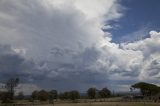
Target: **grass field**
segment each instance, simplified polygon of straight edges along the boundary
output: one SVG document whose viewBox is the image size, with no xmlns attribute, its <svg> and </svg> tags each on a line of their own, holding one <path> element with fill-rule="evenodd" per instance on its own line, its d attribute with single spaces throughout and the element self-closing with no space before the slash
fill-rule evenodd
<svg viewBox="0 0 160 106">
<path fill-rule="evenodd" d="M 117 97 L 115 98 L 109 98 L 105 99 L 105 102 L 99 101 L 102 99 L 96 99 L 96 101 L 94 100 L 82 99 L 78 101 L 80 102 L 76 103 L 72 103 L 71 101 L 59 101 L 61 100 L 56 101 L 54 105 L 53 104 L 49 104 L 49 102 L 48 101 L 44 102 L 33 103 L 28 101 L 29 100 L 24 100 L 16 101 L 16 105 L 13 106 L 160 106 L 160 102 L 158 103 L 157 103 L 150 101 L 147 102 L 146 100 L 145 103 L 142 101 L 137 102 L 133 101 L 132 102 L 128 101 L 129 102 L 125 101 L 124 100 L 123 102 L 121 97 Z M 6 106 L 1 104 L 0 104 L 0 106 Z"/>
<path fill-rule="evenodd" d="M 95 103 L 61 103 L 53 105 L 55 106 L 160 106 L 160 103 L 148 103 L 144 104 L 143 102 L 97 102 Z M 52 105 L 41 105 L 44 106 L 54 106 Z"/>
<path fill-rule="evenodd" d="M 160 103 L 146 102 L 148 103 L 138 102 L 95 102 L 91 103 L 55 103 L 54 105 L 52 104 L 42 104 L 44 105 L 40 104 L 42 105 L 39 104 L 35 105 L 31 104 L 21 105 L 24 106 L 160 106 Z M 0 106 L 3 105 L 1 106 L 6 106 L 6 105 L 4 105 L 0 104 Z M 14 105 L 17 106 L 21 106 L 19 105 Z M 11 106 L 12 105 L 8 105 L 7 106 Z"/>
</svg>

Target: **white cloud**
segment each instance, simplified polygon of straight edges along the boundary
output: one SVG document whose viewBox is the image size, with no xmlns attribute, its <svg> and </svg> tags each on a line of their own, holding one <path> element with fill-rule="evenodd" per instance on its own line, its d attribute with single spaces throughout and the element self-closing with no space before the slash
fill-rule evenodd
<svg viewBox="0 0 160 106">
<path fill-rule="evenodd" d="M 158 62 L 160 58 L 160 33 L 155 31 L 150 31 L 150 38 L 145 38 L 147 39 L 141 40 L 136 42 L 123 45 L 124 48 L 127 49 L 135 51 L 138 51 L 142 53 L 144 58 L 143 57 L 143 62 L 141 64 L 141 68 L 142 66 L 141 71 L 139 77 L 142 80 L 152 79 L 156 80 L 156 78 L 158 78 L 160 74 L 159 67 L 160 69 L 159 64 L 159 62 Z M 156 66 L 155 64 L 156 62 Z"/>
<path fill-rule="evenodd" d="M 118 44 L 111 42 L 113 36 L 108 32 L 104 33 L 101 29 L 105 26 L 113 26 L 107 23 L 111 20 L 116 20 L 122 16 L 121 10 L 121 6 L 119 5 L 117 0 L 50 0 L 9 0 L 11 1 L 1 0 L 0 3 L 0 42 L 1 44 L 0 51 L 4 53 L 8 57 L 7 53 L 12 54 L 11 51 L 17 59 L 22 59 L 18 66 L 22 66 L 20 67 L 17 72 L 16 67 L 14 71 L 22 74 L 26 79 L 28 78 L 29 82 L 35 81 L 38 85 L 50 87 L 55 86 L 61 89 L 72 87 L 82 88 L 87 86 L 96 85 L 101 85 L 108 81 L 135 80 L 142 80 L 150 78 L 153 80 L 160 76 L 158 69 L 159 67 L 160 38 L 158 32 L 153 31 L 150 33 L 152 37 L 131 43 L 122 44 Z M 10 45 L 8 49 L 5 47 L 5 44 Z M 55 84 L 47 84 L 46 81 L 50 82 Z M 26 70 L 19 70 L 23 67 Z M 0 53 L 0 57 L 4 57 Z M 5 73 L 0 71 L 3 75 Z"/>
</svg>

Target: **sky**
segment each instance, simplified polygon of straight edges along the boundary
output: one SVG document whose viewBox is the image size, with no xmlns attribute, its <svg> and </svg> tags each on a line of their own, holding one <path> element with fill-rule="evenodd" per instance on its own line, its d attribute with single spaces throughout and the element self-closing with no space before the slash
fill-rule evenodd
<svg viewBox="0 0 160 106">
<path fill-rule="evenodd" d="M 26 94 L 30 94 L 34 90 L 47 89 L 45 90 L 56 89 L 60 91 L 73 90 L 75 89 L 84 92 L 90 87 L 95 87 L 99 89 L 106 87 L 115 91 L 128 91 L 131 84 L 141 81 L 157 84 L 159 85 L 160 77 L 160 21 L 159 8 L 160 0 L 0 0 L 0 84 L 3 84 L 8 79 L 14 77 L 19 77 L 21 83 L 17 89 L 22 91 Z"/>
<path fill-rule="evenodd" d="M 159 31 L 160 30 L 159 25 L 160 27 L 160 20 L 159 22 L 160 17 L 159 13 L 158 15 L 160 9 L 159 5 L 160 1 L 158 0 L 139 0 L 138 2 L 135 0 L 121 0 L 121 5 L 123 5 L 125 9 L 124 9 L 123 13 L 125 16 L 119 19 L 118 22 L 112 21 L 113 26 L 117 26 L 119 27 L 110 30 L 113 36 L 113 41 L 117 43 L 126 42 L 134 41 L 143 38 L 149 37 L 149 36 L 148 32 L 151 30 L 155 30 Z M 133 36 L 130 38 L 131 34 Z"/>
</svg>

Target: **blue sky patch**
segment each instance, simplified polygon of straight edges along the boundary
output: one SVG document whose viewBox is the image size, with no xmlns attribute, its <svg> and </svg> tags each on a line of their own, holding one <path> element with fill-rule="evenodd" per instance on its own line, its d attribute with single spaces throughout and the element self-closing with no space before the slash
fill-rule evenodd
<svg viewBox="0 0 160 106">
<path fill-rule="evenodd" d="M 113 37 L 112 41 L 118 43 L 123 42 L 127 42 L 137 40 L 148 37 L 147 34 L 148 34 L 150 30 L 160 30 L 160 20 L 159 22 L 160 16 L 160 0 L 121 0 L 121 5 L 125 8 L 123 12 L 124 12 L 124 16 L 122 17 L 117 21 L 111 21 L 110 24 L 114 26 L 118 26 L 118 27 L 111 29 L 108 30 L 112 33 Z M 142 35 L 147 35 L 145 36 L 141 36 L 142 32 L 144 34 Z M 140 35 L 138 37 L 138 31 Z M 136 36 L 133 34 L 136 33 Z"/>
</svg>

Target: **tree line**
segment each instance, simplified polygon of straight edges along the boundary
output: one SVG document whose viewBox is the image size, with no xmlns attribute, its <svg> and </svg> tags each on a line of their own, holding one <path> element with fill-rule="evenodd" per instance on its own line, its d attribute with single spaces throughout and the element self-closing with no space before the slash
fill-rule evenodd
<svg viewBox="0 0 160 106">
<path fill-rule="evenodd" d="M 39 91 L 33 91 L 31 96 L 33 100 L 47 101 L 48 99 L 51 102 L 53 102 L 53 100 L 58 100 L 56 99 L 65 100 L 69 100 L 76 101 L 78 99 L 83 98 L 83 97 L 80 93 L 79 91 L 75 90 L 62 92 L 58 93 L 57 90 L 45 91 L 46 90 L 41 90 Z M 100 90 L 99 90 L 95 88 L 89 88 L 87 91 L 85 97 L 86 95 L 86 98 L 90 99 L 103 98 L 107 98 L 111 96 L 111 92 L 108 88 L 104 88 Z"/>
<path fill-rule="evenodd" d="M 53 101 L 58 99 L 63 100 L 69 100 L 76 101 L 78 99 L 83 98 L 79 91 L 76 90 L 61 92 L 59 94 L 57 90 L 49 90 L 51 91 L 42 90 L 38 91 L 37 90 L 33 91 L 30 97 L 30 101 L 31 100 L 49 101 L 51 103 L 55 102 Z M 9 78 L 11 79 L 7 80 L 4 86 L 4 87 L 6 90 L 7 91 L 0 92 L 0 101 L 1 99 L 3 103 L 13 103 L 15 98 L 16 99 L 21 100 L 25 98 L 24 94 L 22 93 L 24 92 L 21 92 L 17 95 L 15 97 L 15 89 L 19 83 L 19 78 Z M 104 88 L 100 90 L 99 90 L 95 88 L 89 88 L 86 93 L 85 97 L 89 99 L 102 98 L 106 98 L 111 96 L 111 92 L 108 88 Z"/>
<path fill-rule="evenodd" d="M 44 90 L 36 91 L 38 90 L 33 91 L 30 97 L 28 98 L 32 101 L 36 100 L 43 101 L 49 101 L 51 103 L 58 99 L 63 100 L 69 100 L 76 101 L 76 100 L 85 98 L 86 99 L 106 98 L 113 96 L 113 95 L 110 90 L 106 87 L 99 90 L 93 87 L 94 88 L 88 88 L 90 89 L 86 90 L 85 97 L 79 91 L 75 90 L 67 91 L 63 92 L 59 92 L 56 90 L 52 90 L 48 91 Z M 4 86 L 4 89 L 5 87 L 6 91 L 0 92 L 0 101 L 1 99 L 3 103 L 13 103 L 15 98 L 16 99 L 21 100 L 25 98 L 25 97 L 22 91 L 17 95 L 15 97 L 15 89 L 19 83 L 19 79 L 17 78 L 12 78 L 8 80 L 7 80 Z M 160 87 L 156 85 L 148 83 L 143 82 L 139 82 L 132 85 L 131 86 L 130 90 L 132 91 L 136 89 L 139 89 L 141 93 L 144 97 L 147 96 L 153 96 L 157 94 L 160 94 Z"/>
</svg>

